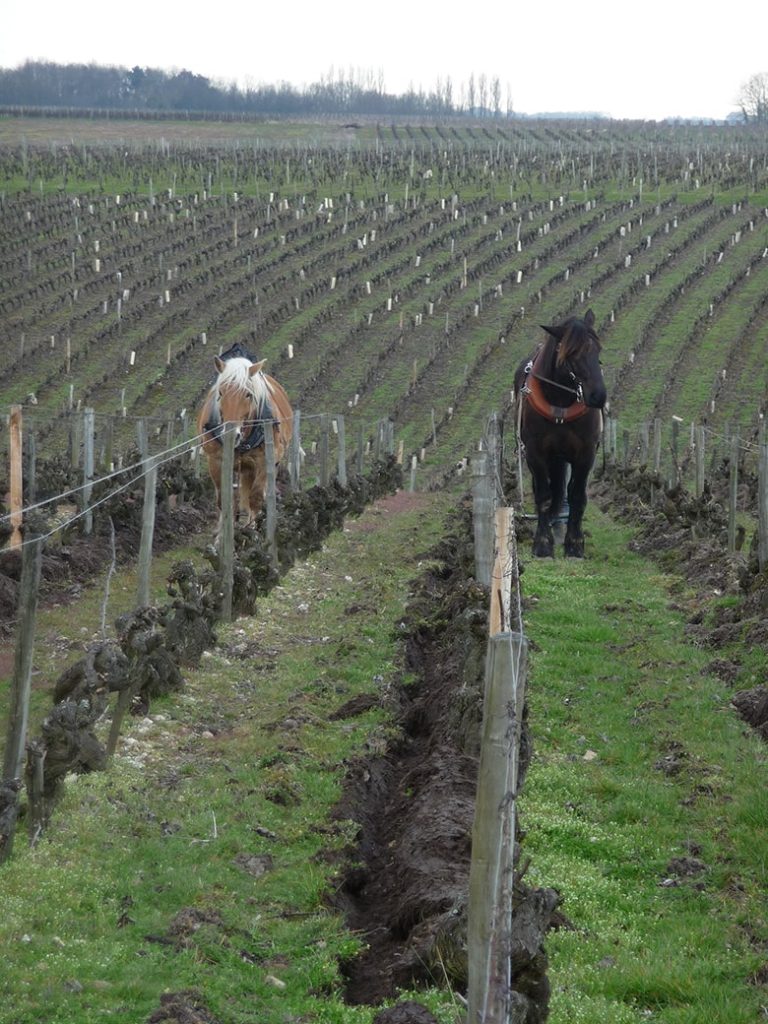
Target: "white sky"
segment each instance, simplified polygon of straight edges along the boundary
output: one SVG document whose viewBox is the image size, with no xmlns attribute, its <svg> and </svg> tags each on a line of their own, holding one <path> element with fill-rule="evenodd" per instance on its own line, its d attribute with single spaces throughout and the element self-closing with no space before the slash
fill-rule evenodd
<svg viewBox="0 0 768 1024">
<path fill-rule="evenodd" d="M 219 82 L 246 84 L 289 82 L 300 87 L 340 69 L 382 74 L 386 91 L 403 92 L 411 85 L 429 92 L 439 79 L 451 78 L 455 98 L 472 74 L 500 78 L 503 109 L 510 95 L 516 112 L 595 111 L 619 118 L 661 119 L 668 116 L 724 117 L 733 110 L 740 86 L 753 74 L 768 71 L 768 0 L 739 0 L 731 6 L 688 0 L 644 0 L 631 4 L 616 0 L 534 0 L 524 3 L 476 0 L 450 12 L 450 5 L 404 0 L 368 5 L 356 0 L 292 0 L 284 5 L 256 0 L 222 0 L 198 5 L 177 0 L 131 0 L 117 5 L 95 0 L 0 0 L 0 68 L 15 67 L 27 59 L 190 70 Z"/>
</svg>

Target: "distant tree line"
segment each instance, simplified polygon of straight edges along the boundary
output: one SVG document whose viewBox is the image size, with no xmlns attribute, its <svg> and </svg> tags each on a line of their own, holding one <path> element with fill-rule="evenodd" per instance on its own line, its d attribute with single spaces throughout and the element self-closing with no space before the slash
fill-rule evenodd
<svg viewBox="0 0 768 1024">
<path fill-rule="evenodd" d="M 382 76 L 367 71 L 331 72 L 318 82 L 299 88 L 289 83 L 248 85 L 241 89 L 235 83 L 217 83 L 187 70 L 169 71 L 138 67 L 128 68 L 90 64 L 61 64 L 28 61 L 16 69 L 0 69 L 0 106 L 26 106 L 147 111 L 190 111 L 264 115 L 340 114 L 345 115 L 458 115 L 466 113 L 490 117 L 511 116 L 512 102 L 508 87 L 504 96 L 499 78 L 474 74 L 457 89 L 449 76 L 440 79 L 430 91 L 411 89 L 402 95 L 386 92 Z"/>
</svg>

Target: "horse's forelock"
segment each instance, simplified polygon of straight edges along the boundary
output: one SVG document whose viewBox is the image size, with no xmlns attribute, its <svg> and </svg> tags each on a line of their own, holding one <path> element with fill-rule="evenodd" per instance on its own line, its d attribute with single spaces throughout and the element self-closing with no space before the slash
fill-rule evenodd
<svg viewBox="0 0 768 1024">
<path fill-rule="evenodd" d="M 560 365 L 570 357 L 578 355 L 589 342 L 594 342 L 599 353 L 601 345 L 598 337 L 594 330 L 585 321 L 575 318 L 564 325 L 565 329 L 558 346 L 557 359 L 557 364 Z"/>
<path fill-rule="evenodd" d="M 220 390 L 225 391 L 229 390 L 248 394 L 256 404 L 260 406 L 267 400 L 269 393 L 269 386 L 265 376 L 261 371 L 251 375 L 250 370 L 252 363 L 246 358 L 232 358 L 226 362 L 218 378 L 217 385 Z"/>
</svg>

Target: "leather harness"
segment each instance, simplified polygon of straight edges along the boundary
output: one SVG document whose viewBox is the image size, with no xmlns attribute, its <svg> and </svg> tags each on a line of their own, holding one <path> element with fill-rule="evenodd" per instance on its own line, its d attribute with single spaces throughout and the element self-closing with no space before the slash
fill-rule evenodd
<svg viewBox="0 0 768 1024">
<path fill-rule="evenodd" d="M 568 406 L 562 407 L 551 404 L 544 396 L 541 381 L 539 363 L 542 353 L 539 353 L 534 360 L 530 361 L 525 368 L 526 379 L 521 391 L 530 405 L 536 412 L 550 421 L 559 424 L 568 423 L 588 413 L 591 409 L 582 401 L 577 401 Z"/>
</svg>

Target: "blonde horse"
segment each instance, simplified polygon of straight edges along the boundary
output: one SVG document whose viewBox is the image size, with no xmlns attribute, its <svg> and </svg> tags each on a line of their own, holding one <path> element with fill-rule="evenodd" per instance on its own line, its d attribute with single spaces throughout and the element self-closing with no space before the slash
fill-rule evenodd
<svg viewBox="0 0 768 1024">
<path fill-rule="evenodd" d="M 197 430 L 202 439 L 202 449 L 207 457 L 209 473 L 216 489 L 217 503 L 221 510 L 221 476 L 223 449 L 222 437 L 226 423 L 232 423 L 236 432 L 234 479 L 239 499 L 239 510 L 246 515 L 247 525 L 252 525 L 260 513 L 266 493 L 267 473 L 265 458 L 265 430 L 271 429 L 274 441 L 274 454 L 276 467 L 284 454 L 292 438 L 293 414 L 286 392 L 276 380 L 262 371 L 266 361 L 254 362 L 244 356 L 237 355 L 229 358 L 214 357 L 218 378 L 209 391 L 197 417 Z M 242 351 L 237 345 L 232 351 Z"/>
</svg>

